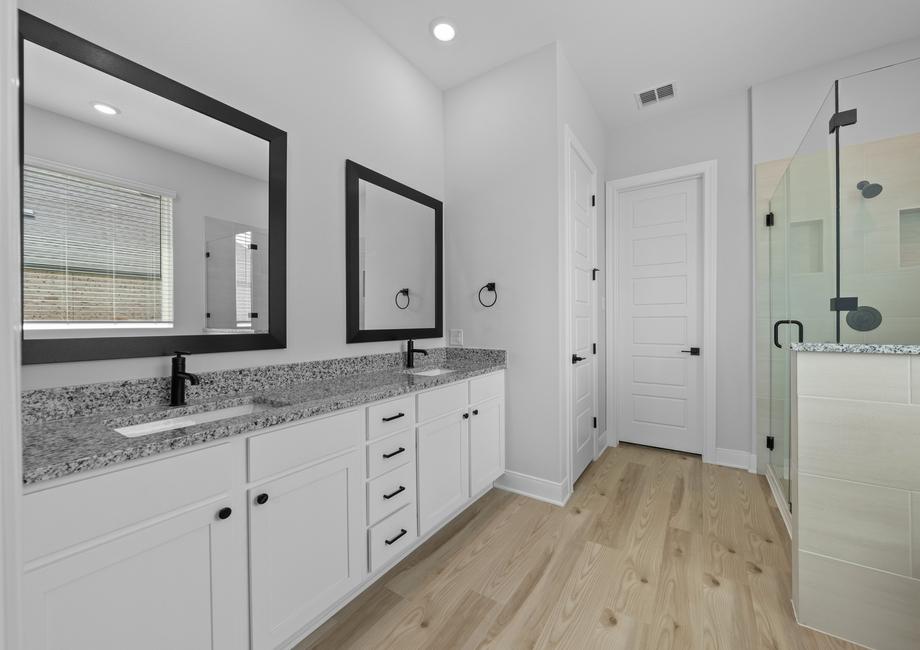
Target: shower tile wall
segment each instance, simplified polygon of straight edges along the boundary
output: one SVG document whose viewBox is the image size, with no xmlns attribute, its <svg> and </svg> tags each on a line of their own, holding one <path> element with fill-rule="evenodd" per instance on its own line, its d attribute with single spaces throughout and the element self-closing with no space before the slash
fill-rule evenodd
<svg viewBox="0 0 920 650">
<path fill-rule="evenodd" d="M 794 568 L 796 609 L 800 623 L 881 650 L 920 647 L 920 491 L 920 430 L 920 356 L 829 353 L 796 353 L 795 358 L 797 403 L 794 436 L 795 485 Z"/>
</svg>

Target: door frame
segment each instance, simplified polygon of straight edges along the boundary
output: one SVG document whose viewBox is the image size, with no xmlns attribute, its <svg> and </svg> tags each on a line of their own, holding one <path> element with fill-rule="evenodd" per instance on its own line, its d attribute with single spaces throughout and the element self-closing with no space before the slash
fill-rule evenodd
<svg viewBox="0 0 920 650">
<path fill-rule="evenodd" d="M 609 181 L 606 185 L 606 237 L 607 259 L 611 260 L 607 267 L 607 304 L 612 306 L 607 321 L 608 352 L 607 356 L 608 422 L 618 422 L 619 410 L 619 388 L 615 371 L 618 349 L 617 315 L 619 314 L 620 300 L 614 281 L 619 270 L 618 234 L 618 203 L 620 195 L 628 191 L 685 180 L 699 179 L 701 187 L 702 297 L 701 321 L 702 341 L 702 381 L 701 392 L 702 404 L 703 462 L 716 464 L 717 374 L 716 333 L 717 299 L 717 160 L 711 160 Z M 608 446 L 619 445 L 619 435 L 615 425 L 608 428 Z"/>
<path fill-rule="evenodd" d="M 4 146 L 0 152 L 0 195 L 3 208 L 0 220 L 0 258 L 3 272 L 0 276 L 0 302 L 8 307 L 0 321 L 0 451 L 0 649 L 21 648 L 21 632 L 22 573 L 21 544 L 22 462 L 20 402 L 21 335 L 20 258 L 20 213 L 19 146 Z M 16 3 L 3 3 L 0 7 L 0 116 L 0 140 L 7 144 L 19 143 L 19 54 L 18 21 Z"/>
<path fill-rule="evenodd" d="M 576 150 L 592 170 L 594 194 L 598 199 L 598 169 L 592 158 L 567 123 L 564 127 L 564 179 L 563 206 L 560 211 L 559 228 L 559 256 L 560 344 L 559 356 L 561 373 L 560 416 L 561 443 L 564 447 L 559 457 L 565 459 L 563 503 L 573 491 L 575 430 L 572 421 L 573 410 L 572 393 L 574 375 L 570 358 L 572 352 L 571 303 L 571 222 L 573 217 L 570 210 L 571 186 L 572 151 Z M 592 337 L 596 343 L 598 336 L 599 312 L 597 282 L 592 282 L 593 302 Z M 598 200 L 591 208 L 594 223 L 594 244 L 591 248 L 592 266 L 597 267 Z M 597 417 L 598 405 L 599 367 L 597 355 L 591 355 L 594 368 L 594 412 Z M 598 444 L 599 430 L 595 429 L 592 436 L 593 453 L 592 460 L 596 459 L 603 450 Z"/>
</svg>

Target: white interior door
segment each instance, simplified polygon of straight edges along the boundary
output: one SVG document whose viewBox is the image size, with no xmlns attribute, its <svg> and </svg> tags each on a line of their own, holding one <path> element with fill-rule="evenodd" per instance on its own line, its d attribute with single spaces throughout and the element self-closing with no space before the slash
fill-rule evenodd
<svg viewBox="0 0 920 650">
<path fill-rule="evenodd" d="M 569 190 L 567 198 L 570 233 L 570 284 L 571 316 L 570 333 L 572 368 L 571 390 L 573 446 L 573 483 L 595 457 L 596 389 L 596 299 L 595 284 L 596 234 L 595 220 L 596 210 L 596 172 L 594 166 L 577 144 L 573 140 L 569 145 L 568 159 Z"/>
<path fill-rule="evenodd" d="M 701 342 L 701 180 L 697 178 L 656 184 L 619 193 L 616 232 L 618 243 L 617 284 L 618 300 L 616 361 L 619 440 L 700 454 L 703 449 L 700 346 Z"/>
</svg>

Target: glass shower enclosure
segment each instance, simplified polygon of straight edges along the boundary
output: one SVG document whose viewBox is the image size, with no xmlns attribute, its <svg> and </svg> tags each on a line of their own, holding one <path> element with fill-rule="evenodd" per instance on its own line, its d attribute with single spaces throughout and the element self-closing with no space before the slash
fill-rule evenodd
<svg viewBox="0 0 920 650">
<path fill-rule="evenodd" d="M 920 344 L 920 59 L 838 79 L 830 88 L 792 159 L 757 165 L 757 288 L 758 426 L 770 454 L 765 469 L 789 501 L 791 408 L 791 345 L 796 342 Z"/>
</svg>

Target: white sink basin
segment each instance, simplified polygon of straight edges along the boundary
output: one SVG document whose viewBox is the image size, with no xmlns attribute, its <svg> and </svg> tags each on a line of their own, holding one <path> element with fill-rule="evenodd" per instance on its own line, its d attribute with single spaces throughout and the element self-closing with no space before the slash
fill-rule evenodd
<svg viewBox="0 0 920 650">
<path fill-rule="evenodd" d="M 216 421 L 250 414 L 266 410 L 268 406 L 261 404 L 246 404 L 230 407 L 171 418 L 158 420 L 140 424 L 116 428 L 115 431 L 126 437 L 133 438 L 195 425 L 203 423 Z"/>
<path fill-rule="evenodd" d="M 428 370 L 413 371 L 412 374 L 416 375 L 429 377 L 442 375 L 454 372 L 454 370 L 450 369 L 437 368 L 427 369 Z"/>
</svg>

